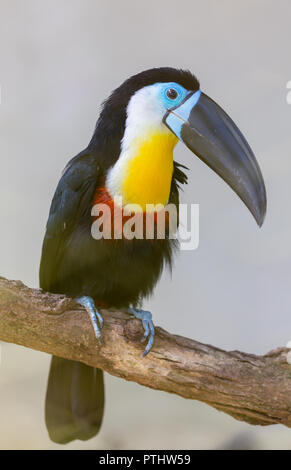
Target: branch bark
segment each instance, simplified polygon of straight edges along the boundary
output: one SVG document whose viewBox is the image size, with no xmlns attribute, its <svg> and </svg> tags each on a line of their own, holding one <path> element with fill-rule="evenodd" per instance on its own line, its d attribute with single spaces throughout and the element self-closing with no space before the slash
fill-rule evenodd
<svg viewBox="0 0 291 470">
<path fill-rule="evenodd" d="M 279 348 L 263 356 L 234 351 L 228 352 L 193 340 L 171 334 L 157 327 L 154 348 L 146 358 L 140 358 L 144 347 L 140 342 L 143 332 L 140 321 L 122 312 L 114 310 L 103 310 L 104 324 L 102 332 L 102 347 L 97 344 L 87 313 L 71 299 L 62 295 L 51 294 L 38 289 L 30 289 L 19 281 L 9 281 L 0 277 L 0 340 L 17 344 L 62 357 L 83 362 L 94 367 L 98 367 L 111 374 L 148 387 L 176 394 L 186 398 L 199 400 L 240 420 L 251 424 L 268 425 L 278 423 L 291 427 L 291 366 L 287 361 L 288 348 Z"/>
</svg>

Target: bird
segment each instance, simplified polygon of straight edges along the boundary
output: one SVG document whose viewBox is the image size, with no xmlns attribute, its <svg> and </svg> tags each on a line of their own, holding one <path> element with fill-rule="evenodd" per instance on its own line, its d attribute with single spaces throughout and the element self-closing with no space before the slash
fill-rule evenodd
<svg viewBox="0 0 291 470">
<path fill-rule="evenodd" d="M 122 214 L 122 224 L 127 219 L 125 206 L 137 206 L 143 219 L 147 212 L 147 206 L 162 207 L 172 204 L 179 210 L 179 192 L 187 182 L 188 168 L 173 159 L 174 148 L 179 141 L 223 179 L 245 204 L 259 226 L 263 224 L 266 211 L 266 191 L 263 176 L 254 154 L 242 133 L 224 110 L 206 94 L 201 91 L 198 79 L 191 71 L 170 67 L 157 67 L 137 73 L 126 80 L 110 94 L 104 102 L 91 139 L 87 147 L 68 162 L 62 174 L 52 200 L 43 243 L 39 273 L 40 287 L 45 291 L 68 295 L 85 308 L 90 318 L 97 342 L 102 343 L 102 309 L 110 307 L 121 308 L 143 322 L 145 348 L 142 356 L 149 354 L 153 346 L 155 330 L 151 312 L 142 309 L 142 301 L 151 294 L 164 268 L 171 267 L 174 255 L 178 248 L 176 239 L 166 231 L 164 238 L 140 238 L 127 239 L 123 236 L 116 239 L 92 237 L 92 225 L 98 218 L 92 212 L 96 204 L 105 204 L 112 213 L 119 210 Z M 46 394 L 45 419 L 50 440 L 60 444 L 65 444 L 74 440 L 88 440 L 97 434 L 102 424 L 104 409 L 104 384 L 102 371 L 80 362 L 52 356 Z"/>
</svg>

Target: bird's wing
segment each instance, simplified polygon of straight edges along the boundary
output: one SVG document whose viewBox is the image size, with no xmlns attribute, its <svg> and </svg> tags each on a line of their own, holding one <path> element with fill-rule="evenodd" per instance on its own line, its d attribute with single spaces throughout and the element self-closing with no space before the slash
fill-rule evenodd
<svg viewBox="0 0 291 470">
<path fill-rule="evenodd" d="M 182 185 L 187 184 L 187 176 L 183 170 L 187 170 L 189 169 L 185 166 L 181 164 L 174 161 L 174 168 L 172 181 L 170 193 L 169 202 L 175 204 L 177 207 L 179 203 L 179 188 L 180 190 Z"/>
<path fill-rule="evenodd" d="M 47 291 L 54 291 L 54 285 L 59 266 L 66 247 L 67 242 L 74 229 L 76 223 L 86 212 L 90 213 L 94 192 L 96 188 L 98 177 L 101 173 L 97 163 L 90 154 L 84 151 L 72 159 L 66 167 L 58 185 L 52 201 L 43 244 L 39 275 L 40 287 Z"/>
</svg>

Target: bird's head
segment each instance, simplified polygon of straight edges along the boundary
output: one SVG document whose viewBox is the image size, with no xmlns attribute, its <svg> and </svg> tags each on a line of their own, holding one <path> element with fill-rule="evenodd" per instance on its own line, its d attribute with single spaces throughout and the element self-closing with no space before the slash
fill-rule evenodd
<svg viewBox="0 0 291 470">
<path fill-rule="evenodd" d="M 179 140 L 211 168 L 233 189 L 246 205 L 260 227 L 263 222 L 266 210 L 266 195 L 264 182 L 260 169 L 253 153 L 246 140 L 236 125 L 220 106 L 200 90 L 199 82 L 193 74 L 187 71 L 164 67 L 147 70 L 131 77 L 112 93 L 105 103 L 96 127 L 99 139 L 102 134 L 104 139 L 111 140 L 111 152 L 119 156 L 126 151 L 137 140 L 145 140 L 154 135 L 163 135 L 171 138 L 173 146 Z"/>
</svg>

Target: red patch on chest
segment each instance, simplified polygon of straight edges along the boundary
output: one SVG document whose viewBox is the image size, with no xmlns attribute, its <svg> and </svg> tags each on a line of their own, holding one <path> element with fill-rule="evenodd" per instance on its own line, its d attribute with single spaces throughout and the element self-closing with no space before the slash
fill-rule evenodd
<svg viewBox="0 0 291 470">
<path fill-rule="evenodd" d="M 132 240 L 132 238 L 153 240 L 158 239 L 168 238 L 169 228 L 169 213 L 166 208 L 160 211 L 146 212 L 129 212 L 128 208 L 124 207 L 115 203 L 105 186 L 101 186 L 96 189 L 93 200 L 92 217 L 93 217 L 92 234 L 94 238 L 100 239 Z M 97 232 L 102 235 L 100 237 Z"/>
</svg>

